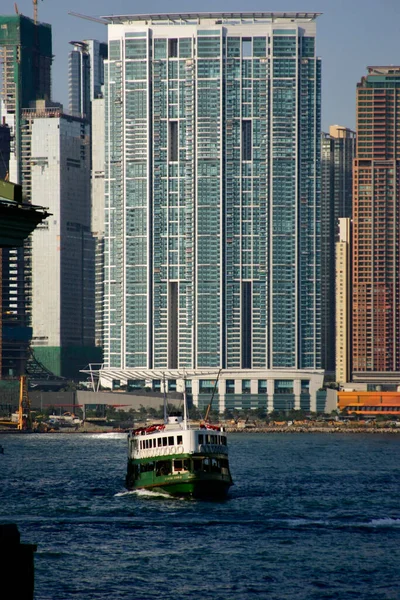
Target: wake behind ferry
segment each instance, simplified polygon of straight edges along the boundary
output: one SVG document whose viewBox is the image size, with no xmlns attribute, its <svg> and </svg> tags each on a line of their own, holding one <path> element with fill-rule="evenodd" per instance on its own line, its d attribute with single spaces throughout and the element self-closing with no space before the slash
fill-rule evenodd
<svg viewBox="0 0 400 600">
<path fill-rule="evenodd" d="M 176 496 L 189 496 L 201 498 L 224 498 L 233 483 L 229 468 L 227 438 L 222 426 L 210 424 L 206 422 L 192 429 L 188 421 L 185 398 L 184 405 L 184 416 L 180 413 L 165 416 L 163 423 L 133 430 L 128 435 L 128 464 L 126 480 L 126 487 L 130 490 L 141 489 L 160 490 Z"/>
</svg>

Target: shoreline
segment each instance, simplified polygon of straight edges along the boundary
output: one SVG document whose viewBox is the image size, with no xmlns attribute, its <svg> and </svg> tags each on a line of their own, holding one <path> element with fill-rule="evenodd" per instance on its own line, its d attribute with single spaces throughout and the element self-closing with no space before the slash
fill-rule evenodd
<svg viewBox="0 0 400 600">
<path fill-rule="evenodd" d="M 298 426 L 294 425 L 288 426 L 258 426 L 243 427 L 227 426 L 223 425 L 224 429 L 227 433 L 254 434 L 260 433 L 265 434 L 279 433 L 282 434 L 315 433 L 334 434 L 358 434 L 362 433 L 375 434 L 400 434 L 400 427 L 381 427 L 374 425 L 367 425 L 351 426 L 347 425 L 337 426 Z M 57 430 L 43 431 L 22 431 L 15 429 L 0 429 L 0 436 L 3 434 L 7 435 L 46 434 L 70 434 L 68 435 L 81 434 L 128 433 L 131 429 L 113 429 L 109 427 L 102 428 L 98 426 L 93 428 L 72 429 L 66 428 Z"/>
<path fill-rule="evenodd" d="M 378 433 L 400 434 L 400 427 L 388 427 L 366 426 L 356 426 L 358 427 L 344 425 L 346 426 L 329 426 L 321 427 L 311 426 L 307 427 L 303 426 L 289 426 L 243 427 L 226 427 L 225 429 L 227 433 L 244 433 L 248 434 L 255 433 L 263 433 L 267 434 L 272 433 L 283 433 L 287 434 L 306 433 L 321 433 L 334 434 L 339 433 L 354 434 L 361 433 L 380 434 Z"/>
</svg>

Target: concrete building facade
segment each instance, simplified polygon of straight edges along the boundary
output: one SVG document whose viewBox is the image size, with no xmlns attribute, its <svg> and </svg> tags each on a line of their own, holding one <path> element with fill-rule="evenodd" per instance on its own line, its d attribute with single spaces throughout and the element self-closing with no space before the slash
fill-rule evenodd
<svg viewBox="0 0 400 600">
<path fill-rule="evenodd" d="M 32 319 L 33 335 L 32 344 L 36 358 L 56 375 L 73 376 L 93 357 L 94 339 L 94 243 L 90 228 L 90 145 L 89 126 L 86 121 L 65 115 L 53 108 L 25 111 L 23 115 L 25 124 L 23 139 L 30 147 L 30 159 L 25 168 L 29 174 L 33 199 L 40 195 L 52 215 L 32 235 Z"/>
<path fill-rule="evenodd" d="M 342 383 L 350 381 L 351 375 L 351 311 L 352 305 L 351 282 L 351 218 L 341 218 L 339 221 L 339 239 L 335 244 L 336 254 L 335 285 L 335 330 L 336 334 L 335 353 L 336 360 L 335 369 L 337 382 Z"/>
</svg>

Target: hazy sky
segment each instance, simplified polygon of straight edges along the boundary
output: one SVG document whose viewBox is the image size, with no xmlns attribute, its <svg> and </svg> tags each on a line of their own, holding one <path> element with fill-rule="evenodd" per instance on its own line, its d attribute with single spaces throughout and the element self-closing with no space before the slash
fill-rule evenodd
<svg viewBox="0 0 400 600">
<path fill-rule="evenodd" d="M 322 59 L 322 127 L 326 132 L 330 124 L 339 124 L 355 129 L 355 91 L 357 82 L 366 71 L 366 66 L 400 65 L 400 0 L 274 0 L 273 4 L 259 0 L 162 0 L 150 0 L 145 3 L 132 0 L 38 0 L 39 20 L 52 25 L 54 63 L 53 68 L 53 100 L 62 102 L 68 108 L 68 82 L 67 59 L 71 40 L 96 39 L 106 41 L 107 31 L 105 26 L 68 15 L 70 11 L 95 17 L 104 15 L 144 13 L 234 11 L 279 11 L 318 12 L 323 13 L 317 20 L 317 53 Z M 20 13 L 33 17 L 32 0 L 17 0 Z M 0 10 L 2 14 L 14 14 L 14 2 L 10 0 L 0 0 Z"/>
</svg>

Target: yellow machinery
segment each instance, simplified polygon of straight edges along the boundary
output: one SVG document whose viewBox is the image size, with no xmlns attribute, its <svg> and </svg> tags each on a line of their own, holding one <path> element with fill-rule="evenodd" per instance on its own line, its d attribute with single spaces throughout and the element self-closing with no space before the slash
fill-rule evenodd
<svg viewBox="0 0 400 600">
<path fill-rule="evenodd" d="M 18 430 L 28 430 L 32 428 L 32 423 L 30 409 L 30 402 L 28 394 L 28 385 L 27 378 L 25 375 L 20 377 L 20 389 L 19 400 L 18 423 Z"/>
</svg>

